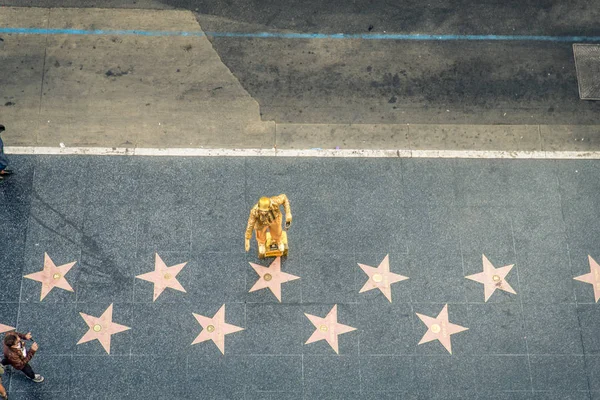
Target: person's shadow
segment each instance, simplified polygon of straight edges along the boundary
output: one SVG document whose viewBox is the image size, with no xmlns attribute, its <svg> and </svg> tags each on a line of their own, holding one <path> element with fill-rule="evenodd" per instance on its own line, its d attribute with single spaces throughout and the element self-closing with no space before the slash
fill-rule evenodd
<svg viewBox="0 0 600 400">
<path fill-rule="evenodd" d="M 92 282 L 104 286 L 108 286 L 117 291 L 126 291 L 131 280 L 118 266 L 116 262 L 106 250 L 106 247 L 91 236 L 85 234 L 82 224 L 78 223 L 47 202 L 35 191 L 33 195 L 36 206 L 30 213 L 30 218 L 52 236 L 59 237 L 75 246 L 81 249 L 81 257 L 85 256 L 85 263 L 78 263 L 79 267 L 75 270 L 77 278 L 77 282 L 81 290 L 81 285 L 88 286 Z"/>
</svg>

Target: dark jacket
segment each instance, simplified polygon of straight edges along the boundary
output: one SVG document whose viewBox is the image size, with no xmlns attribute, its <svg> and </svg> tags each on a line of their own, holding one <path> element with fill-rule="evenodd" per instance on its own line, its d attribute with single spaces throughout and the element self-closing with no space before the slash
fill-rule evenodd
<svg viewBox="0 0 600 400">
<path fill-rule="evenodd" d="M 7 345 L 3 344 L 3 354 L 4 356 L 12 367 L 18 370 L 22 370 L 25 366 L 31 359 L 35 353 L 35 351 L 31 349 L 26 350 L 28 355 L 24 356 L 21 350 L 6 346 Z M 26 335 L 16 332 L 10 332 L 5 334 L 7 336 L 12 335 L 24 340 Z M 25 342 L 21 342 L 23 347 Z"/>
<path fill-rule="evenodd" d="M 4 153 L 4 146 L 1 136 L 0 138 L 0 168 L 4 169 L 9 163 L 8 159 Z"/>
</svg>

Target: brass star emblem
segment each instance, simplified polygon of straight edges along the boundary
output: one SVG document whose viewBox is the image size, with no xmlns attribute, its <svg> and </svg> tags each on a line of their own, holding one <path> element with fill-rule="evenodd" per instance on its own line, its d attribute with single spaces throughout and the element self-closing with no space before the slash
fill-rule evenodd
<svg viewBox="0 0 600 400">
<path fill-rule="evenodd" d="M 590 272 L 586 274 L 572 278 L 574 279 L 583 282 L 591 284 L 593 288 L 595 300 L 596 303 L 600 298 L 600 265 L 588 254 L 588 259 L 590 267 Z"/>
<path fill-rule="evenodd" d="M 338 343 L 338 336 L 342 334 L 356 330 L 356 328 L 341 324 L 337 322 L 337 305 L 336 304 L 324 318 L 319 317 L 305 313 L 305 316 L 309 319 L 316 329 L 305 344 L 307 344 L 322 340 L 326 340 L 328 344 L 332 347 L 335 352 L 339 354 Z"/>
<path fill-rule="evenodd" d="M 389 255 L 386 256 L 377 268 L 358 263 L 358 265 L 368 276 L 368 280 L 361 289 L 359 293 L 375 289 L 379 289 L 390 302 L 392 302 L 391 291 L 391 284 L 409 279 L 408 277 L 390 272 L 389 259 Z"/>
<path fill-rule="evenodd" d="M 281 284 L 298 279 L 300 277 L 287 273 L 281 271 L 281 257 L 276 257 L 269 267 L 265 267 L 254 263 L 249 263 L 259 276 L 257 281 L 249 291 L 252 292 L 265 288 L 269 288 L 276 298 L 281 302 Z"/>
<path fill-rule="evenodd" d="M 44 253 L 44 266 L 42 271 L 23 276 L 25 278 L 41 282 L 42 284 L 40 301 L 44 299 L 54 287 L 73 292 L 74 291 L 66 279 L 65 276 L 76 263 L 76 261 L 71 263 L 65 264 L 57 267 L 48 255 L 47 253 Z"/>
<path fill-rule="evenodd" d="M 96 317 L 81 313 L 80 314 L 85 321 L 89 328 L 85 335 L 79 340 L 77 344 L 80 344 L 94 340 L 98 340 L 108 354 L 110 354 L 111 340 L 111 335 L 118 333 L 131 329 L 131 328 L 112 322 L 113 304 L 111 304 L 100 317 Z"/>
<path fill-rule="evenodd" d="M 155 301 L 166 288 L 171 288 L 182 292 L 186 292 L 185 290 L 176 278 L 177 275 L 187 263 L 183 263 L 168 267 L 157 253 L 155 253 L 155 267 L 154 271 L 135 276 L 139 279 L 154 283 L 154 290 L 153 301 Z"/>
<path fill-rule="evenodd" d="M 469 329 L 449 322 L 448 318 L 448 305 L 446 304 L 436 318 L 434 318 L 417 313 L 416 314 L 427 327 L 427 331 L 418 344 L 426 343 L 437 339 L 447 350 L 452 355 L 451 344 L 451 335 L 467 330 Z"/>
<path fill-rule="evenodd" d="M 245 329 L 225 322 L 225 304 L 223 304 L 216 314 L 211 318 L 193 313 L 194 316 L 203 329 L 192 343 L 192 345 L 206 341 L 212 340 L 221 352 L 223 355 L 224 353 L 225 335 L 243 330 Z"/>
<path fill-rule="evenodd" d="M 496 268 L 490 262 L 485 255 L 482 255 L 483 265 L 483 272 L 467 276 L 465 278 L 484 284 L 484 290 L 485 302 L 487 302 L 496 289 L 502 290 L 513 294 L 517 294 L 512 287 L 506 282 L 505 278 L 512 268 L 513 268 L 514 264 L 502 267 Z"/>
</svg>

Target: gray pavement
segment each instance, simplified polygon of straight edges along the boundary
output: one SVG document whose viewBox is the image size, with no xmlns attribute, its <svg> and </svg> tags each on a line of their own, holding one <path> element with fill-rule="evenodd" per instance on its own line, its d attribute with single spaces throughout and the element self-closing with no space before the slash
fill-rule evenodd
<svg viewBox="0 0 600 400">
<path fill-rule="evenodd" d="M 600 399 L 596 376 L 600 318 L 591 285 L 572 279 L 589 271 L 588 254 L 598 260 L 599 219 L 597 202 L 599 165 L 596 161 L 208 158 L 53 156 L 11 156 L 16 173 L 0 186 L 0 229 L 5 232 L 1 255 L 0 323 L 32 332 L 42 348 L 31 363 L 47 380 L 39 386 L 14 373 L 3 376 L 12 399 L 93 398 L 222 398 L 231 399 L 365 398 Z M 302 279 L 284 284 L 281 304 L 266 290 L 248 293 L 257 278 L 248 261 L 268 265 L 256 258 L 254 242 L 250 254 L 243 251 L 243 233 L 249 209 L 260 195 L 273 195 L 285 192 L 291 200 L 294 224 L 289 232 L 290 256 L 283 260 L 282 269 Z M 113 336 L 110 356 L 97 341 L 76 345 L 88 328 L 79 313 L 98 316 L 114 302 L 114 321 L 132 328 Z M 155 251 L 170 265 L 189 262 L 178 277 L 187 294 L 168 289 L 153 303 L 151 284 L 134 277 L 152 269 Z M 191 313 L 211 316 L 225 303 L 227 322 L 246 329 L 226 336 L 224 356 L 211 341 L 190 346 L 201 329 Z M 338 303 L 339 321 L 358 330 L 339 336 L 339 356 L 324 341 L 304 345 L 314 328 L 303 313 L 323 316 Z M 452 356 L 437 341 L 416 345 L 427 330 L 415 313 L 435 316 L 448 303 L 450 321 L 470 329 L 452 336 Z M 58 265 L 78 261 L 67 277 L 75 292 L 54 289 L 40 302 L 40 283 L 22 277 L 42 269 L 44 252 Z M 358 292 L 367 279 L 356 263 L 377 266 L 389 253 L 391 271 L 411 278 L 392 285 L 392 303 L 378 291 Z M 497 267 L 515 264 L 506 278 L 517 294 L 496 291 L 486 304 L 481 284 L 463 278 L 482 270 L 482 253 Z"/>
<path fill-rule="evenodd" d="M 197 147 L 202 146 L 229 147 L 241 142 L 248 147 L 260 147 L 263 141 L 273 141 L 274 123 L 261 120 L 258 103 L 247 93 L 218 57 L 206 37 L 156 37 L 105 35 L 8 35 L 3 42 L 3 104 L 1 116 L 8 130 L 7 145 L 56 146 L 63 142 L 66 146 L 107 147 Z M 0 12 L 1 24 L 11 27 L 25 25 L 30 27 L 96 29 L 181 30 L 200 33 L 200 28 L 191 12 L 120 11 L 76 9 L 7 8 Z"/>
<path fill-rule="evenodd" d="M 367 124 L 385 123 L 398 124 L 556 124 L 561 125 L 598 124 L 599 102 L 580 100 L 571 43 L 481 42 L 426 42 L 375 40 L 278 40 L 223 38 L 213 38 L 212 42 L 217 52 L 246 89 L 260 104 L 264 118 L 284 123 L 344 123 Z M 209 23 L 203 23 L 204 30 L 214 30 Z M 422 34 L 430 31 L 415 31 Z"/>
<path fill-rule="evenodd" d="M 471 41 L 443 42 L 366 41 L 362 40 L 310 40 L 210 38 L 216 51 L 244 88 L 260 104 L 263 119 L 286 123 L 350 123 L 373 124 L 379 123 L 500 124 L 546 124 L 573 125 L 597 123 L 598 103 L 579 100 L 571 43 Z M 176 9 L 193 11 L 204 30 L 218 32 L 254 32 L 385 33 L 471 35 L 503 35 L 600 36 L 597 24 L 599 4 L 597 0 L 522 2 L 429 1 L 378 2 L 308 1 L 241 1 L 213 2 L 190 0 L 113 0 L 95 1 L 51 0 L 1 0 L 0 4 L 18 6 L 136 9 Z"/>
<path fill-rule="evenodd" d="M 259 101 L 264 116 L 277 122 L 308 123 L 513 124 L 597 124 L 599 102 L 583 102 L 579 100 L 571 43 L 473 41 L 469 40 L 421 42 L 417 41 L 357 40 L 273 40 L 217 38 L 211 39 L 217 52 L 251 95 Z M 394 33 L 448 35 L 599 36 L 598 20 L 600 5 L 599 1 L 454 1 L 349 2 L 339 1 L 284 1 L 275 3 L 255 0 L 250 7 L 246 1 L 218 2 L 190 2 L 190 6 L 199 5 L 196 11 L 199 22 L 206 31 L 229 32 L 280 31 L 333 33 Z"/>
<path fill-rule="evenodd" d="M 536 151 L 599 151 L 597 102 L 576 102 L 583 112 L 567 107 L 554 108 L 578 117 L 565 124 L 546 116 L 538 119 L 534 112 L 525 120 L 513 120 L 515 113 L 496 104 L 489 104 L 484 111 L 472 109 L 473 120 L 449 117 L 463 106 L 450 97 L 437 118 L 430 114 L 435 99 L 406 99 L 412 111 L 397 111 L 408 117 L 392 120 L 384 118 L 364 119 L 360 115 L 377 111 L 377 106 L 361 97 L 368 92 L 356 86 L 356 93 L 334 93 L 337 88 L 349 87 L 340 82 L 330 81 L 331 92 L 311 94 L 313 88 L 325 86 L 304 81 L 301 98 L 318 114 L 304 113 L 300 123 L 290 123 L 294 118 L 281 118 L 269 112 L 270 106 L 288 107 L 284 98 L 294 85 L 279 90 L 269 105 L 237 71 L 228 69 L 226 57 L 204 36 L 149 36 L 120 34 L 118 30 L 133 29 L 148 31 L 183 31 L 201 34 L 203 30 L 190 11 L 172 11 L 107 9 L 2 8 L 0 18 L 3 26 L 56 29 L 111 30 L 118 32 L 106 35 L 36 34 L 7 34 L 2 45 L 2 91 L 1 120 L 8 128 L 5 137 L 8 146 L 48 147 L 159 148 L 331 149 L 445 150 Z M 355 54 L 351 47 L 331 47 L 333 41 L 320 40 L 298 41 L 325 53 L 320 56 L 310 50 L 311 68 L 327 71 L 320 63 L 343 59 L 344 52 Z M 408 43 L 359 41 L 360 47 L 403 45 Z M 264 68 L 264 64 L 244 63 L 246 73 L 257 67 L 268 73 L 279 73 L 277 68 Z M 351 118 L 346 112 L 350 109 L 336 109 L 340 95 L 353 110 Z M 258 53 L 274 60 L 290 59 L 274 55 L 265 48 Z M 287 41 L 266 39 L 260 46 L 278 45 Z M 419 66 L 435 66 L 433 59 L 424 59 Z M 472 81 L 467 87 L 490 88 Z M 467 101 L 469 93 L 453 93 Z M 551 78 L 564 87 L 564 79 Z M 380 55 L 393 54 L 381 47 Z M 238 39 L 236 46 L 242 46 L 246 39 Z M 385 100 L 385 108 L 397 106 Z M 501 118 L 489 120 L 486 113 Z M 357 64 L 350 60 L 348 67 L 355 68 Z M 537 103 L 541 98 L 527 95 Z M 380 61 L 391 66 L 384 56 Z M 369 84 L 370 90 L 382 87 Z M 395 90 L 410 92 L 399 86 Z M 354 41 L 341 41 L 337 46 Z M 261 84 L 259 91 L 269 87 Z M 425 123 L 413 124 L 414 119 Z M 502 96 L 493 96 L 501 102 Z"/>
</svg>

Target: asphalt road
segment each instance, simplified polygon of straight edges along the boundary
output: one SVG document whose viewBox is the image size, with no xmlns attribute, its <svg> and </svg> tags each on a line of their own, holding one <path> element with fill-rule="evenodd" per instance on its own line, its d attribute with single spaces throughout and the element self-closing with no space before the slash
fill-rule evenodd
<svg viewBox="0 0 600 400">
<path fill-rule="evenodd" d="M 452 123 L 493 124 L 596 124 L 600 113 L 600 102 L 580 101 L 571 43 L 528 41 L 432 41 L 230 38 L 219 37 L 210 39 L 220 56 L 246 89 L 260 104 L 264 119 L 286 122 L 323 123 Z M 189 0 L 87 1 L 64 0 L 48 1 L 0 0 L 0 5 L 68 7 L 180 8 L 195 11 L 203 30 L 214 32 L 393 33 L 451 35 L 600 36 L 600 1 L 428 1 L 301 1 L 224 1 L 214 2 Z"/>
</svg>

